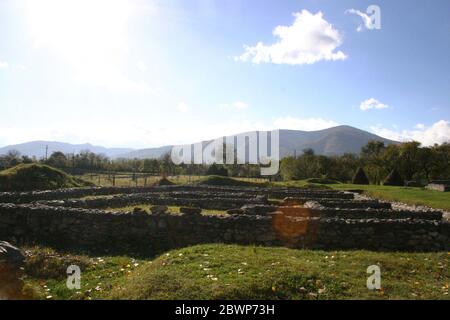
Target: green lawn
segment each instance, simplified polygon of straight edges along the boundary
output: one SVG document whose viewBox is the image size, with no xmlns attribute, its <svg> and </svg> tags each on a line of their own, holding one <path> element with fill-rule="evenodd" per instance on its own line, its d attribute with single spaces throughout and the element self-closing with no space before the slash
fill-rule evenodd
<svg viewBox="0 0 450 320">
<path fill-rule="evenodd" d="M 151 299 L 449 299 L 449 253 L 378 253 L 366 251 L 342 251 L 332 252 L 214 244 L 216 245 L 202 245 L 171 251 L 154 259 L 135 259 L 128 257 L 93 257 L 65 255 L 61 256 L 54 252 L 48 252 L 45 259 L 29 259 L 27 270 L 34 270 L 26 279 L 27 286 L 35 291 L 38 299 Z M 66 280 L 63 266 L 74 263 L 82 264 L 81 290 L 71 290 L 66 289 Z M 381 269 L 381 290 L 370 291 L 366 286 L 367 276 L 366 270 L 369 265 L 378 265 Z M 39 256 L 44 249 L 33 248 L 35 256 Z"/>
<path fill-rule="evenodd" d="M 433 191 L 421 188 L 409 187 L 382 186 L 378 185 L 364 185 L 342 184 L 328 184 L 327 186 L 337 190 L 356 190 L 354 189 L 364 190 L 364 194 L 372 197 L 386 200 L 397 201 L 413 205 L 423 205 L 438 209 L 441 209 L 450 211 L 450 192 L 443 192 Z M 294 186 L 300 187 L 305 185 L 307 181 L 287 181 L 289 182 L 277 183 L 277 185 Z"/>
</svg>

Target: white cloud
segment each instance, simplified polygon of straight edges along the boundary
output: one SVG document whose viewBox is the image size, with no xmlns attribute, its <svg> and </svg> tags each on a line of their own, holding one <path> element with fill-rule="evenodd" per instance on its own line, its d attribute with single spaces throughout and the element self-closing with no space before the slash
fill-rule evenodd
<svg viewBox="0 0 450 320">
<path fill-rule="evenodd" d="M 348 57 L 341 51 L 335 51 L 342 43 L 342 36 L 338 30 L 334 29 L 332 24 L 323 19 L 323 15 L 321 11 L 314 15 L 305 9 L 300 12 L 294 13 L 295 21 L 291 26 L 277 26 L 273 31 L 273 35 L 279 38 L 278 42 L 271 45 L 266 45 L 261 42 L 257 43 L 256 46 L 244 46 L 245 52 L 235 60 L 250 61 L 257 64 L 262 63 L 287 64 L 294 65 L 312 64 L 322 60 L 343 60 Z"/>
<path fill-rule="evenodd" d="M 0 69 L 9 69 L 15 71 L 23 71 L 27 68 L 22 64 L 9 64 L 8 62 L 0 60 Z"/>
<path fill-rule="evenodd" d="M 233 106 L 238 109 L 245 109 L 249 106 L 244 102 L 240 101 L 238 101 L 234 103 Z"/>
<path fill-rule="evenodd" d="M 425 125 L 420 123 L 416 125 L 415 128 L 420 130 L 424 130 L 425 129 Z"/>
<path fill-rule="evenodd" d="M 248 104 L 242 101 L 237 101 L 230 104 L 221 104 L 220 107 L 222 109 L 234 109 L 243 110 L 248 108 Z"/>
<path fill-rule="evenodd" d="M 336 126 L 340 124 L 330 120 L 325 120 L 321 118 L 297 118 L 289 116 L 286 117 L 280 117 L 274 121 L 274 125 L 275 129 L 283 129 L 300 130 L 309 131 L 320 130 Z"/>
<path fill-rule="evenodd" d="M 144 72 L 148 70 L 148 66 L 142 61 L 138 61 L 137 66 L 137 67 L 140 71 Z"/>
<path fill-rule="evenodd" d="M 397 131 L 388 129 L 381 126 L 374 126 L 370 129 L 375 133 L 383 137 L 394 140 L 399 141 L 412 141 L 412 140 L 421 142 L 423 146 L 428 146 L 432 145 L 436 143 L 440 144 L 446 142 L 450 142 L 450 121 L 441 120 L 428 127 L 422 124 L 417 124 L 413 130 L 409 130 Z"/>
<path fill-rule="evenodd" d="M 384 109 L 388 108 L 388 105 L 384 104 L 377 100 L 373 98 L 371 98 L 361 102 L 360 107 L 361 110 L 366 111 L 372 109 Z"/>
<path fill-rule="evenodd" d="M 189 109 L 188 105 L 184 102 L 180 102 L 177 107 L 177 110 L 182 113 L 185 113 L 189 111 Z"/>
<path fill-rule="evenodd" d="M 26 21 L 32 37 L 35 49 L 50 53 L 57 63 L 62 63 L 69 67 L 68 79 L 74 81 L 76 85 L 99 87 L 112 90 L 136 93 L 155 93 L 158 89 L 157 84 L 144 82 L 131 79 L 128 72 L 136 63 L 131 57 L 135 43 L 130 35 L 132 28 L 133 18 L 137 13 L 138 8 L 131 1 L 121 0 L 42 0 L 38 1 L 26 0 Z"/>
<path fill-rule="evenodd" d="M 361 17 L 363 24 L 361 24 L 357 27 L 357 31 L 359 32 L 363 30 L 363 28 L 370 29 L 372 29 L 372 23 L 371 19 L 368 14 L 367 14 L 355 9 L 349 9 L 345 12 L 348 13 L 357 15 L 360 17 Z"/>
</svg>

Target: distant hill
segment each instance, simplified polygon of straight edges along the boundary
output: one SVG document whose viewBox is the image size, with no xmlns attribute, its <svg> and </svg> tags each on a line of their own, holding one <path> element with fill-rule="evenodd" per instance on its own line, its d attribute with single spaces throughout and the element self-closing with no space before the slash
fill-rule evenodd
<svg viewBox="0 0 450 320">
<path fill-rule="evenodd" d="M 317 155 L 341 155 L 345 153 L 359 153 L 362 147 L 367 144 L 370 140 L 381 141 L 387 145 L 399 142 L 383 138 L 372 133 L 349 126 L 339 126 L 331 128 L 317 131 L 280 130 L 280 156 L 283 157 L 296 153 L 301 154 L 304 149 L 309 148 L 313 149 Z M 45 157 L 45 149 L 47 144 L 49 148 L 48 152 L 49 156 L 53 151 L 60 151 L 64 153 L 78 153 L 83 150 L 88 150 L 95 153 L 100 153 L 112 158 L 136 158 L 140 159 L 149 158 L 158 158 L 171 151 L 173 146 L 165 146 L 154 148 L 136 150 L 129 148 L 107 148 L 99 146 L 94 146 L 90 144 L 80 144 L 78 145 L 59 142 L 35 141 L 26 143 L 0 148 L 0 155 L 4 154 L 13 149 L 19 151 L 22 155 L 35 156 L 39 158 Z M 243 135 L 247 133 L 242 133 L 232 136 L 235 137 Z M 202 141 L 204 145 L 213 140 L 208 141 Z"/>
<path fill-rule="evenodd" d="M 62 152 L 65 154 L 79 153 L 85 150 L 98 154 L 103 154 L 111 158 L 115 158 L 117 155 L 130 152 L 134 149 L 128 148 L 107 148 L 100 146 L 94 146 L 88 143 L 84 144 L 73 144 L 61 142 L 43 141 L 33 141 L 25 143 L 7 146 L 0 149 L 0 155 L 5 154 L 11 150 L 15 150 L 19 151 L 21 155 L 26 155 L 32 157 L 34 156 L 39 159 L 45 157 L 46 150 L 46 146 L 48 146 L 48 156 L 50 156 L 53 152 L 58 151 Z"/>
<path fill-rule="evenodd" d="M 313 149 L 317 155 L 341 155 L 345 153 L 359 153 L 362 147 L 372 140 L 384 142 L 387 145 L 399 142 L 383 138 L 372 133 L 349 126 L 338 126 L 332 128 L 316 131 L 280 130 L 280 156 L 283 157 L 290 155 L 294 155 L 294 153 L 301 154 L 304 149 L 309 148 Z M 164 147 L 135 150 L 131 152 L 119 155 L 120 157 L 127 158 L 157 158 L 171 151 L 172 146 L 164 146 Z M 241 133 L 233 136 L 245 135 L 247 133 Z M 207 144 L 211 141 L 203 141 L 203 144 Z"/>
<path fill-rule="evenodd" d="M 341 155 L 345 153 L 359 153 L 362 147 L 372 140 L 377 141 L 382 141 L 386 145 L 398 143 L 392 140 L 386 139 L 366 131 L 349 126 L 339 126 L 331 128 L 317 131 L 280 130 L 280 154 L 283 156 L 295 154 L 293 153 L 301 154 L 302 150 L 309 148 L 313 149 L 317 155 Z"/>
<path fill-rule="evenodd" d="M 144 149 L 134 150 L 130 152 L 119 154 L 118 157 L 123 158 L 131 159 L 138 158 L 136 159 L 154 158 L 158 158 L 168 153 L 170 153 L 173 147 L 172 145 L 168 146 L 165 146 L 161 147 Z"/>
</svg>

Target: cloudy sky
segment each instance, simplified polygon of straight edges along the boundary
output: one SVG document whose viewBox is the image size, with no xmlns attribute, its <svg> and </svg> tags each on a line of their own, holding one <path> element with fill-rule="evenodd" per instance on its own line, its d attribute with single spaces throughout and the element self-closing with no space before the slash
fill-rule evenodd
<svg viewBox="0 0 450 320">
<path fill-rule="evenodd" d="M 34 140 L 48 140 L 141 148 L 170 144 L 187 143 L 250 130 L 286 129 L 315 130 L 342 124 L 350 125 L 398 140 L 416 139 L 426 145 L 450 140 L 450 2 L 446 0 L 423 1 L 303 0 L 264 1 L 252 0 L 0 0 L 0 146 Z M 380 8 L 379 19 L 366 9 L 373 3 Z"/>
</svg>

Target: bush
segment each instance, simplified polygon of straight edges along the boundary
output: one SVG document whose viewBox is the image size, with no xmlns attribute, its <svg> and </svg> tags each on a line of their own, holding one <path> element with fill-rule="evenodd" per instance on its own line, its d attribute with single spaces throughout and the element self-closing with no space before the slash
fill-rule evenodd
<svg viewBox="0 0 450 320">
<path fill-rule="evenodd" d="M 0 191 L 20 191 L 43 190 L 47 190 L 63 188 L 81 187 L 88 186 L 93 186 L 94 184 L 72 176 L 62 171 L 46 165 L 36 164 L 19 164 L 19 165 L 0 172 Z"/>
<path fill-rule="evenodd" d="M 369 181 L 365 172 L 363 168 L 359 166 L 355 174 L 352 179 L 352 184 L 367 185 L 369 184 Z"/>
<path fill-rule="evenodd" d="M 404 181 L 397 169 L 395 169 L 390 172 L 390 173 L 386 178 L 383 184 L 383 185 L 390 186 L 404 186 Z"/>
<path fill-rule="evenodd" d="M 208 169 L 206 174 L 209 175 L 224 176 L 228 176 L 228 171 L 223 166 L 219 166 L 215 164 L 212 164 Z"/>
</svg>

